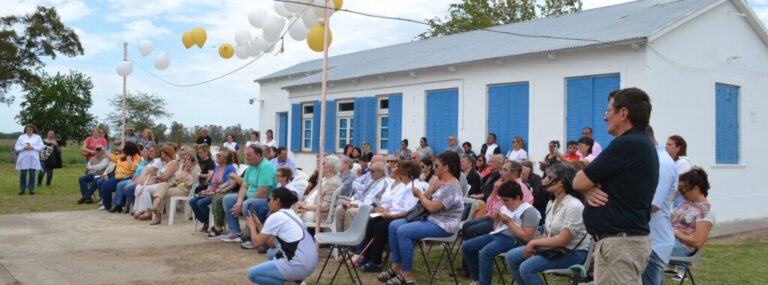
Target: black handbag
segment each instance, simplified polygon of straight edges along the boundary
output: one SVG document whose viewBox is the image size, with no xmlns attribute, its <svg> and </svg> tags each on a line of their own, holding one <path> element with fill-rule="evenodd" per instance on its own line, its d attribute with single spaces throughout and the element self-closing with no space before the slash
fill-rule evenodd
<svg viewBox="0 0 768 285">
<path fill-rule="evenodd" d="M 407 222 L 420 221 L 426 220 L 429 214 L 429 212 L 419 201 L 415 206 L 406 212 L 406 214 L 405 218 Z"/>
<path fill-rule="evenodd" d="M 563 247 L 537 247 L 534 251 L 534 255 L 539 255 L 545 258 L 550 259 L 556 259 L 568 255 L 572 254 L 573 250 L 579 247 L 579 246 L 583 241 L 587 235 L 586 233 L 581 239 L 574 247 L 570 249 Z"/>
</svg>

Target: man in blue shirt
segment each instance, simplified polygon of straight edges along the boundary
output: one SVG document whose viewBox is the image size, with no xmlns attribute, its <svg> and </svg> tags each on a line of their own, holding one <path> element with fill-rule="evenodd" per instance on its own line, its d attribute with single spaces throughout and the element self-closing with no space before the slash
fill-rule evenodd
<svg viewBox="0 0 768 285">
<path fill-rule="evenodd" d="M 642 276 L 643 285 L 664 285 L 664 269 L 670 258 L 675 243 L 675 239 L 670 217 L 674 195 L 677 191 L 678 187 L 678 176 L 675 162 L 666 151 L 664 145 L 659 145 L 655 138 L 652 127 L 648 126 L 645 131 L 656 148 L 659 160 L 659 179 L 652 202 L 651 209 L 651 219 L 649 223 L 652 252 L 647 266 Z"/>
<path fill-rule="evenodd" d="M 296 166 L 294 161 L 288 157 L 288 152 L 286 148 L 284 147 L 280 147 L 277 151 L 276 157 L 271 160 L 272 165 L 274 165 L 276 169 L 282 167 L 289 167 L 294 173 L 296 170 Z"/>
</svg>

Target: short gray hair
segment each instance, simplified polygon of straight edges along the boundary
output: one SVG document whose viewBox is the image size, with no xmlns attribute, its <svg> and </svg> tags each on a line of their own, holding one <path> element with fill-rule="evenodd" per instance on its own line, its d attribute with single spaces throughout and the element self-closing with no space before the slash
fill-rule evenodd
<svg viewBox="0 0 768 285">
<path fill-rule="evenodd" d="M 349 166 L 349 169 L 352 169 L 354 162 L 352 159 L 345 155 L 337 155 L 337 158 L 339 158 L 341 163 Z"/>
<path fill-rule="evenodd" d="M 387 168 L 384 162 L 377 162 L 371 165 L 373 166 L 369 167 L 373 170 L 379 171 L 379 172 L 384 174 L 384 176 L 387 176 Z"/>
<path fill-rule="evenodd" d="M 501 166 L 503 165 L 506 159 L 504 155 L 500 154 L 495 154 L 491 156 L 490 160 L 492 160 L 496 162 Z"/>
<path fill-rule="evenodd" d="M 334 174 L 338 174 L 341 164 L 341 160 L 335 155 L 328 155 L 323 158 L 323 163 L 328 166 L 329 170 Z"/>
</svg>

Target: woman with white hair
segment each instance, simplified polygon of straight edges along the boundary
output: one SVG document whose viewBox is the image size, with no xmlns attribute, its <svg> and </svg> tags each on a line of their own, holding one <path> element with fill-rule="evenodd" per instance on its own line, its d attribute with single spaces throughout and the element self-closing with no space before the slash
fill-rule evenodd
<svg viewBox="0 0 768 285">
<path fill-rule="evenodd" d="M 304 201 L 299 204 L 298 208 L 304 221 L 315 221 L 315 214 L 319 211 L 321 215 L 321 220 L 325 220 L 329 212 L 332 201 L 333 193 L 343 184 L 338 174 L 341 165 L 341 160 L 334 155 L 328 155 L 323 158 L 322 181 L 317 185 L 323 185 L 323 191 L 319 205 L 317 199 L 319 186 L 314 187 L 308 195 L 306 195 Z"/>
</svg>

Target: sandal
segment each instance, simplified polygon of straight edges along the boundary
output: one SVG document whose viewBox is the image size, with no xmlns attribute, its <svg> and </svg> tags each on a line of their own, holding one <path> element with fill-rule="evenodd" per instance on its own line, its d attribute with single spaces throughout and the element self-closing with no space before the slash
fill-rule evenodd
<svg viewBox="0 0 768 285">
<path fill-rule="evenodd" d="M 394 278 L 391 279 L 386 282 L 387 285 L 415 285 L 415 280 L 413 280 L 407 281 L 401 274 L 397 274 Z"/>
<path fill-rule="evenodd" d="M 380 273 L 377 278 L 380 282 L 386 282 L 395 277 L 400 275 L 390 268 Z"/>
<path fill-rule="evenodd" d="M 211 227 L 206 236 L 208 238 L 212 238 L 210 239 L 217 238 L 222 234 L 222 232 L 221 230 L 217 230 L 215 226 L 213 227 Z"/>
</svg>

